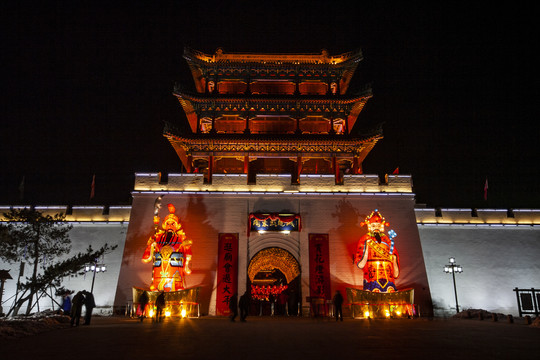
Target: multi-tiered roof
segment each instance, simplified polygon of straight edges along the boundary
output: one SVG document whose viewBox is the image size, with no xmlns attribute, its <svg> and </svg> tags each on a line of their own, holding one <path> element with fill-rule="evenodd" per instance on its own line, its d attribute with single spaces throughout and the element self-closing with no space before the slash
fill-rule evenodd
<svg viewBox="0 0 540 360">
<path fill-rule="evenodd" d="M 336 183 L 340 183 L 343 172 L 362 173 L 361 163 L 382 135 L 380 130 L 367 134 L 351 135 L 351 131 L 363 106 L 372 95 L 370 87 L 358 94 L 346 94 L 350 81 L 362 57 L 361 50 L 331 57 L 324 49 L 320 54 L 271 54 L 225 53 L 220 48 L 212 56 L 186 47 L 184 55 L 193 75 L 196 91 L 188 91 L 177 85 L 174 92 L 186 114 L 190 131 L 181 132 L 167 127 L 164 134 L 170 141 L 188 172 L 204 172 L 209 183 L 213 173 L 247 173 L 253 176 L 257 173 L 292 173 L 294 183 L 302 173 L 336 174 Z"/>
</svg>

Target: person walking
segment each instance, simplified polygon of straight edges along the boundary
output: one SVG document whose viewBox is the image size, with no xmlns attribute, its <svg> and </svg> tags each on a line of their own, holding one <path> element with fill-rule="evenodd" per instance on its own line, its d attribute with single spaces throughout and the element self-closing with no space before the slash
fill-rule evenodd
<svg viewBox="0 0 540 360">
<path fill-rule="evenodd" d="M 245 293 L 241 296 L 239 301 L 240 315 L 241 322 L 246 322 L 246 318 L 248 315 L 249 308 L 250 302 L 249 295 L 247 291 L 245 291 Z"/>
<path fill-rule="evenodd" d="M 286 316 L 286 305 L 288 300 L 288 296 L 285 291 L 282 291 L 278 296 L 278 309 L 279 315 Z"/>
<path fill-rule="evenodd" d="M 236 293 L 232 295 L 229 301 L 230 317 L 231 322 L 235 322 L 235 318 L 237 317 L 238 313 L 238 300 L 237 295 Z"/>
<path fill-rule="evenodd" d="M 69 315 L 71 314 L 71 310 L 72 304 L 71 299 L 69 295 L 69 292 L 68 292 L 63 295 L 63 299 L 61 307 L 62 310 L 64 315 Z"/>
<path fill-rule="evenodd" d="M 273 293 L 270 293 L 268 299 L 270 307 L 270 315 L 273 316 L 275 315 L 275 297 Z"/>
<path fill-rule="evenodd" d="M 156 322 L 160 323 L 159 322 L 161 321 L 163 309 L 164 309 L 166 304 L 165 302 L 165 298 L 163 290 L 157 297 L 156 300 Z"/>
<path fill-rule="evenodd" d="M 298 300 L 296 291 L 293 289 L 289 292 L 288 303 L 288 309 L 289 315 L 293 316 L 297 316 L 298 314 Z"/>
<path fill-rule="evenodd" d="M 146 307 L 149 301 L 149 299 L 148 295 L 146 291 L 143 291 L 139 298 L 140 314 L 140 321 L 142 322 L 145 316 L 146 312 Z"/>
<path fill-rule="evenodd" d="M 90 325 L 92 314 L 93 308 L 96 306 L 93 294 L 84 290 L 83 293 L 85 297 L 84 300 L 85 310 L 85 320 L 84 325 Z"/>
<path fill-rule="evenodd" d="M 79 326 L 80 319 L 82 310 L 82 306 L 84 302 L 84 297 L 83 293 L 80 291 L 76 293 L 72 300 L 71 314 L 70 312 L 71 318 L 70 323 L 72 327 L 75 326 Z"/>
<path fill-rule="evenodd" d="M 343 321 L 342 307 L 343 301 L 343 297 L 340 292 L 341 291 L 337 290 L 336 293 L 333 298 L 334 310 L 334 314 L 336 318 L 336 321 L 341 320 L 339 321 Z"/>
</svg>

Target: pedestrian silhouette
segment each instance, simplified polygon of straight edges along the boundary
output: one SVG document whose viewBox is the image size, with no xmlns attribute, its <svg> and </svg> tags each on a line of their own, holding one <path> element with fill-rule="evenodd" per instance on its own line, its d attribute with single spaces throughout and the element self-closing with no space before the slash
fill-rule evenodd
<svg viewBox="0 0 540 360">
<path fill-rule="evenodd" d="M 149 301 L 149 299 L 148 295 L 146 291 L 143 291 L 139 298 L 139 304 L 141 313 L 140 316 L 140 321 L 142 322 L 146 314 L 146 307 Z"/>
<path fill-rule="evenodd" d="M 238 300 L 236 292 L 234 295 L 232 295 L 229 301 L 229 307 L 231 314 L 230 313 L 230 318 L 231 322 L 235 322 L 235 319 L 238 314 Z"/>
<path fill-rule="evenodd" d="M 337 290 L 336 293 L 333 298 L 334 310 L 334 314 L 336 318 L 336 321 L 340 320 L 343 321 L 342 307 L 343 301 L 343 297 L 340 292 L 341 291 Z"/>
<path fill-rule="evenodd" d="M 84 290 L 83 293 L 85 297 L 84 299 L 85 311 L 86 309 L 85 316 L 85 320 L 84 325 L 90 325 L 92 314 L 93 308 L 96 306 L 93 294 Z"/>
<path fill-rule="evenodd" d="M 245 322 L 248 315 L 249 308 L 250 304 L 250 300 L 248 292 L 246 291 L 240 298 L 239 302 L 240 314 L 240 318 L 242 322 Z"/>
<path fill-rule="evenodd" d="M 69 297 L 69 293 L 65 293 L 63 296 L 63 299 L 61 307 L 62 310 L 64 315 L 71 315 L 71 309 L 72 305 L 70 295 Z"/>
<path fill-rule="evenodd" d="M 79 326 L 80 319 L 82 310 L 82 306 L 84 302 L 84 297 L 83 293 L 80 291 L 75 294 L 72 300 L 71 315 L 71 320 L 70 322 L 71 326 Z"/>
<path fill-rule="evenodd" d="M 162 318 L 162 313 L 165 306 L 165 298 L 163 290 L 157 297 L 156 300 L 156 322 L 160 322 Z"/>
</svg>

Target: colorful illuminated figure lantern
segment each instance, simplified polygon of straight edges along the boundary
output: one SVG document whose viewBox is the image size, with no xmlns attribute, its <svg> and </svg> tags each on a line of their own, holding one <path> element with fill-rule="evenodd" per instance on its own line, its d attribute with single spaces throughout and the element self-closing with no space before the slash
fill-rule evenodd
<svg viewBox="0 0 540 360">
<path fill-rule="evenodd" d="M 153 277 L 150 290 L 155 291 L 165 291 L 165 292 L 182 290 L 186 288 L 185 276 L 191 274 L 190 263 L 192 255 L 191 250 L 192 240 L 186 240 L 185 232 L 181 229 L 181 225 L 178 217 L 174 214 L 175 208 L 172 204 L 168 204 L 169 213 L 163 221 L 161 230 L 159 226 L 160 219 L 156 212 L 154 218 L 155 234 L 149 238 L 146 249 L 141 260 L 146 263 L 153 262 Z"/>
<path fill-rule="evenodd" d="M 385 227 L 389 225 L 376 208 L 361 224 L 361 226 L 367 225 L 368 233 L 360 238 L 357 248 L 357 251 L 354 262 L 358 267 L 364 271 L 364 290 L 368 291 L 386 293 L 396 291 L 395 280 L 399 275 L 399 258 L 394 246 L 395 231 L 391 230 L 388 232 L 389 236 L 384 233 Z"/>
</svg>

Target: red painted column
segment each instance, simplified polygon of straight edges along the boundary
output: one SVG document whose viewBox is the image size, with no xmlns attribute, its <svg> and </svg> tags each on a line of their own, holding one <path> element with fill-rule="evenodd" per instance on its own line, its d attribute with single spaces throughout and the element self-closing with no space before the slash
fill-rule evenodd
<svg viewBox="0 0 540 360">
<path fill-rule="evenodd" d="M 335 178 L 335 182 L 336 184 L 340 184 L 341 182 L 338 163 L 337 158 L 338 157 L 334 156 L 332 158 L 332 164 L 334 172 Z"/>
<path fill-rule="evenodd" d="M 210 185 L 212 183 L 212 179 L 214 164 L 214 156 L 210 155 L 208 159 L 208 176 L 207 180 Z"/>
<path fill-rule="evenodd" d="M 354 156 L 353 161 L 353 174 L 359 174 L 359 168 L 360 168 L 359 164 L 359 160 L 358 156 Z"/>
<path fill-rule="evenodd" d="M 248 113 L 246 116 L 245 127 L 243 132 L 246 134 L 250 134 L 251 132 L 249 124 L 250 118 Z"/>
<path fill-rule="evenodd" d="M 296 181 L 296 184 L 300 184 L 300 176 L 302 172 L 302 157 L 300 156 L 297 157 L 296 166 L 296 179 L 293 179 L 293 181 Z"/>
<path fill-rule="evenodd" d="M 187 173 L 192 173 L 193 171 L 193 159 L 192 155 L 188 155 L 187 157 L 187 161 L 186 168 Z"/>
<path fill-rule="evenodd" d="M 249 156 L 247 155 L 245 156 L 244 157 L 244 168 L 243 170 L 244 174 L 248 174 L 249 166 Z"/>
</svg>

